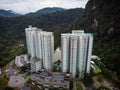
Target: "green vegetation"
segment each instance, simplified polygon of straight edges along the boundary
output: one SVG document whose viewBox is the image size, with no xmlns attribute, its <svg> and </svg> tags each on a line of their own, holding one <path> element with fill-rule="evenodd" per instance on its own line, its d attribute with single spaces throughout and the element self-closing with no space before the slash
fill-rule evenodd
<svg viewBox="0 0 120 90">
<path fill-rule="evenodd" d="M 29 77 L 31 75 L 29 73 L 25 73 L 24 76 L 25 79 Z"/>
<path fill-rule="evenodd" d="M 64 10 L 63 8 L 56 7 L 50 8 L 52 7 L 49 7 L 41 9 L 34 13 L 37 13 L 44 14 L 51 13 Z"/>
<path fill-rule="evenodd" d="M 4 55 L 0 56 L 1 60 L 0 63 L 0 67 L 2 67 L 3 66 L 11 60 L 15 58 L 15 56 L 19 55 L 26 52 L 26 47 L 9 47 L 9 51 L 8 49 L 6 50 L 3 51 L 5 52 L 0 53 Z"/>
<path fill-rule="evenodd" d="M 119 87 L 120 86 L 120 82 L 118 78 L 119 77 L 115 75 L 117 74 L 114 74 L 111 70 L 107 69 L 105 65 L 99 60 L 94 60 L 94 61 L 102 70 L 102 75 L 107 78 L 111 80 L 112 80 L 113 84 L 114 83 Z"/>
<path fill-rule="evenodd" d="M 95 69 L 93 69 L 93 73 L 96 74 L 103 72 L 102 71 L 96 64 L 95 62 L 94 64 L 92 64 Z"/>
<path fill-rule="evenodd" d="M 82 85 L 79 83 L 76 84 L 76 89 L 79 90 L 83 90 Z"/>
<path fill-rule="evenodd" d="M 29 78 L 26 83 L 31 84 L 32 80 Z"/>
<path fill-rule="evenodd" d="M 2 90 L 16 90 L 14 88 L 7 86 Z"/>
<path fill-rule="evenodd" d="M 100 70 L 93 70 L 93 73 L 96 74 L 103 72 L 99 69 Z"/>
<path fill-rule="evenodd" d="M 93 84 L 93 80 L 92 77 L 94 76 L 90 75 L 85 75 L 83 79 L 82 78 L 82 82 L 83 82 L 85 86 L 91 86 L 89 85 Z"/>
<path fill-rule="evenodd" d="M 67 89 L 62 87 L 56 88 L 58 87 L 49 86 L 49 90 L 69 90 Z"/>
<path fill-rule="evenodd" d="M 112 74 L 114 73 L 110 70 L 107 69 L 103 70 L 103 75 L 107 78 L 111 80 L 112 80 L 112 82 L 118 86 L 120 89 L 120 81 L 115 74 Z"/>
<path fill-rule="evenodd" d="M 36 87 L 36 86 L 32 86 L 31 89 L 32 90 L 43 90 Z"/>
<path fill-rule="evenodd" d="M 15 82 L 18 82 L 18 80 L 15 80 Z"/>
<path fill-rule="evenodd" d="M 70 80 L 70 85 L 69 86 L 70 90 L 72 90 L 73 86 L 73 82 L 74 81 Z"/>
<path fill-rule="evenodd" d="M 25 73 L 27 69 L 27 66 L 23 66 L 19 69 L 22 71 L 19 72 L 24 73 Z"/>
<path fill-rule="evenodd" d="M 7 84 L 9 79 L 5 76 L 1 76 L 0 79 L 0 89 L 4 89 L 7 90 L 4 88 L 8 88 Z"/>
<path fill-rule="evenodd" d="M 12 12 L 8 10 L 4 10 L 0 9 L 0 16 L 8 17 L 12 17 L 19 16 L 19 14 L 12 13 Z"/>
<path fill-rule="evenodd" d="M 101 82 L 102 82 L 104 78 L 102 74 L 98 74 L 97 77 L 98 75 L 98 81 Z"/>
</svg>

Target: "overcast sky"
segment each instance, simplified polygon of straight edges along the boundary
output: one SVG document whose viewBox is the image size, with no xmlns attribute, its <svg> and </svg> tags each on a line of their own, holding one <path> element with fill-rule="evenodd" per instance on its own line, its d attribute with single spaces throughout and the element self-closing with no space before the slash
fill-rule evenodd
<svg viewBox="0 0 120 90">
<path fill-rule="evenodd" d="M 15 11 L 16 12 L 21 14 L 25 14 L 29 12 L 34 12 L 42 8 L 49 7 L 61 7 L 69 9 L 70 8 L 75 8 L 80 7 L 85 8 L 85 4 L 86 4 L 88 0 L 0 0 L 0 9 L 11 10 Z"/>
</svg>

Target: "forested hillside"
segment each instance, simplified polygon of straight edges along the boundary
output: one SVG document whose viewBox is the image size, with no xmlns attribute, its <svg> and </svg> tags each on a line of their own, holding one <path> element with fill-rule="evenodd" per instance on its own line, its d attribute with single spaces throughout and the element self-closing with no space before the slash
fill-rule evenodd
<svg viewBox="0 0 120 90">
<path fill-rule="evenodd" d="M 44 14 L 56 12 L 59 11 L 65 10 L 65 9 L 57 7 L 51 7 L 53 8 L 49 7 L 48 7 L 41 9 L 34 13 L 37 13 Z"/>
<path fill-rule="evenodd" d="M 85 10 L 85 14 L 80 18 L 70 25 L 66 30 L 66 32 L 70 32 L 73 29 L 83 29 L 87 32 L 89 32 L 93 33 L 94 37 L 94 45 L 93 54 L 97 55 L 101 58 L 102 62 L 104 62 L 107 67 L 119 76 L 119 80 L 120 78 L 120 45 L 120 8 L 118 2 L 118 0 L 89 0 L 89 1 L 86 6 Z"/>
<path fill-rule="evenodd" d="M 21 16 L 19 15 L 21 14 L 18 14 L 10 10 L 1 10 L 0 8 L 0 16 L 9 17 Z"/>
</svg>

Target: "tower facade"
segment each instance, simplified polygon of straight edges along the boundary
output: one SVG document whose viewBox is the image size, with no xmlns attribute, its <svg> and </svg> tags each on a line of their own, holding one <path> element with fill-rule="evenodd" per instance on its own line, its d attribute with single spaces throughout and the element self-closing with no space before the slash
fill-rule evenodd
<svg viewBox="0 0 120 90">
<path fill-rule="evenodd" d="M 62 48 L 61 53 L 62 67 L 62 71 L 65 72 L 69 72 L 69 62 L 70 64 L 69 59 L 69 54 L 70 56 L 69 50 L 70 52 L 69 47 L 69 34 L 62 34 L 61 37 L 61 50 Z"/>
<path fill-rule="evenodd" d="M 54 57 L 54 40 L 53 33 L 51 32 L 42 31 L 42 29 L 39 29 L 35 27 L 31 27 L 30 25 L 30 27 L 25 29 L 26 34 L 26 38 L 27 46 L 28 54 L 30 55 L 31 59 L 31 68 L 33 71 L 37 71 L 41 69 L 42 68 L 44 68 L 48 70 L 51 70 L 52 68 L 53 61 Z M 40 67 L 39 65 L 40 63 Z"/>
<path fill-rule="evenodd" d="M 62 55 L 62 71 L 64 72 L 71 73 L 72 77 L 76 77 L 76 76 L 80 78 L 83 78 L 84 76 L 84 74 L 89 73 L 90 73 L 90 63 L 92 51 L 93 37 L 93 35 L 89 33 L 84 33 L 84 31 L 82 30 L 73 30 L 71 34 L 70 33 L 68 34 L 62 34 L 61 37 L 61 47 L 62 51 L 61 49 Z"/>
</svg>

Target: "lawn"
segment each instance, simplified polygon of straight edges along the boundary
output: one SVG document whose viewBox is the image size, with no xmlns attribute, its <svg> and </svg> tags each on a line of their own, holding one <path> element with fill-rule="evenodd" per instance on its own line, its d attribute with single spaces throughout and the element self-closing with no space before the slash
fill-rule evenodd
<svg viewBox="0 0 120 90">
<path fill-rule="evenodd" d="M 94 74 L 96 74 L 102 72 L 100 68 L 95 64 L 92 64 L 95 69 L 93 70 Z"/>
<path fill-rule="evenodd" d="M 94 75 L 95 74 L 97 74 L 103 71 L 100 70 L 93 70 Z"/>
<path fill-rule="evenodd" d="M 24 79 L 28 78 L 30 75 L 31 74 L 25 73 L 23 77 L 24 77 Z"/>
<path fill-rule="evenodd" d="M 80 83 L 77 83 L 76 85 L 76 89 L 79 90 L 83 90 L 83 89 Z"/>
</svg>

